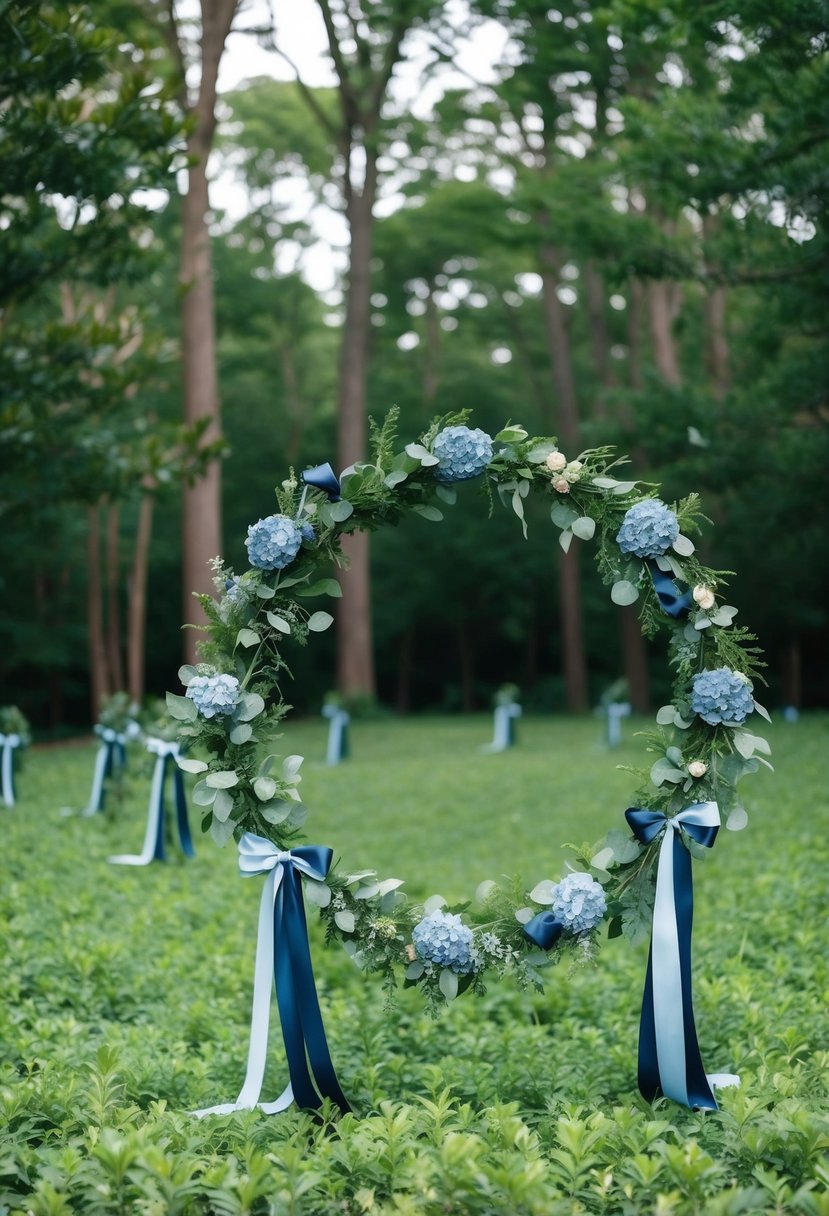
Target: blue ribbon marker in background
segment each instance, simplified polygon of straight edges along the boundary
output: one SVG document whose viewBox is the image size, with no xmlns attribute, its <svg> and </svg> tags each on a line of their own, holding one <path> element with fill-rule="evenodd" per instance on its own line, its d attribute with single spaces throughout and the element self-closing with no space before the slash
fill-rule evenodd
<svg viewBox="0 0 829 1216">
<path fill-rule="evenodd" d="M 254 978 L 254 993 L 247 1067 L 244 1083 L 235 1103 L 224 1104 L 192 1112 L 199 1117 L 257 1107 L 269 1115 L 287 1109 L 295 1099 L 301 1109 L 318 1109 L 327 1096 L 345 1113 L 351 1110 L 339 1084 L 329 1052 L 313 975 L 302 891 L 302 875 L 323 882 L 333 859 L 333 850 L 323 846 L 301 846 L 282 852 L 268 839 L 245 832 L 239 840 L 239 866 L 243 877 L 268 874 L 261 898 Z M 266 1065 L 272 983 L 275 988 L 290 1081 L 280 1097 L 271 1103 L 259 1103 Z"/>
<path fill-rule="evenodd" d="M 195 855 L 190 832 L 183 775 L 176 762 L 181 750 L 178 743 L 151 737 L 146 740 L 147 750 L 156 757 L 152 780 L 144 842 L 142 852 L 137 855 L 115 855 L 108 858 L 109 863 L 136 866 L 149 865 L 153 860 L 165 860 L 164 825 L 166 808 L 165 799 L 165 789 L 168 775 L 172 774 L 173 780 L 178 834 L 182 851 L 186 857 L 191 858 Z"/>
<path fill-rule="evenodd" d="M 693 605 L 693 598 L 689 589 L 681 593 L 679 586 L 668 573 L 661 570 L 654 559 L 647 562 L 656 595 L 664 612 L 674 619 L 681 619 L 689 614 Z"/>
<path fill-rule="evenodd" d="M 327 493 L 330 502 L 340 501 L 340 484 L 330 464 L 325 463 L 303 471 L 301 475 L 303 482 L 307 485 L 321 490 Z"/>
<path fill-rule="evenodd" d="M 95 725 L 94 730 L 101 740 L 96 755 L 92 788 L 88 805 L 82 813 L 87 816 L 93 815 L 104 809 L 106 794 L 105 782 L 111 776 L 116 767 L 126 768 L 126 736 L 117 732 L 112 728 Z"/>
<path fill-rule="evenodd" d="M 348 727 L 350 723 L 350 717 L 347 711 L 335 705 L 324 705 L 322 709 L 322 716 L 329 720 L 329 728 L 326 751 L 326 765 L 335 766 L 348 757 L 350 753 Z"/>
<path fill-rule="evenodd" d="M 718 1109 L 711 1088 L 740 1082 L 732 1073 L 706 1076 L 699 1051 L 692 1005 L 691 942 L 693 903 L 691 855 L 682 837 L 683 831 L 702 846 L 712 848 L 721 822 L 716 802 L 693 804 L 670 819 L 662 812 L 630 807 L 624 814 L 636 838 L 645 845 L 662 835 L 658 863 L 652 933 L 640 1023 L 638 1083 L 643 1096 L 651 1102 L 660 1093 L 691 1108 Z"/>
<path fill-rule="evenodd" d="M 7 734 L 0 733 L 0 788 L 4 802 L 7 807 L 14 807 L 16 800 L 14 770 L 15 750 L 21 746 L 21 739 L 19 735 L 11 733 Z"/>
</svg>

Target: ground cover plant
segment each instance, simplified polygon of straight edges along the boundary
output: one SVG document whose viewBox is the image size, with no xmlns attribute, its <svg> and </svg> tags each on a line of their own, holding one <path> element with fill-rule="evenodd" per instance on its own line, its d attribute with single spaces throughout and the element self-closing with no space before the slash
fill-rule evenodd
<svg viewBox="0 0 829 1216">
<path fill-rule="evenodd" d="M 741 1088 L 721 1092 L 721 1111 L 702 1115 L 661 1100 L 650 1106 L 635 1092 L 636 1034 L 646 948 L 607 942 L 600 969 L 553 970 L 543 997 L 494 984 L 480 1001 L 452 1006 L 434 1022 L 411 993 L 401 992 L 392 1008 L 339 949 L 324 950 L 318 924 L 311 929 L 315 968 L 331 1046 L 357 1114 L 319 1120 L 295 1110 L 272 1119 L 252 1111 L 199 1122 L 186 1113 L 232 1090 L 242 1065 L 250 999 L 257 884 L 241 882 L 229 858 L 202 841 L 195 861 L 126 872 L 106 865 L 105 856 L 140 844 L 147 794 L 134 771 L 125 808 L 91 820 L 59 816 L 62 804 L 83 804 L 95 747 L 32 752 L 16 810 L 4 813 L 2 910 L 3 1003 L 0 1015 L 0 1213 L 36 1213 L 612 1213 L 828 1213 L 825 998 L 829 981 L 825 956 L 827 822 L 822 777 L 829 724 L 817 717 L 770 732 L 782 776 L 760 773 L 749 801 L 751 827 L 697 866 L 694 1003 L 710 1066 L 740 1072 Z M 641 759 L 630 726 L 622 749 L 607 753 L 597 720 L 526 719 L 518 750 L 482 757 L 475 749 L 490 737 L 487 718 L 356 723 L 351 761 L 333 770 L 324 766 L 324 723 L 286 725 L 284 748 L 308 756 L 304 793 L 322 840 L 370 849 L 385 872 L 418 876 L 413 898 L 462 895 L 472 883 L 540 866 L 560 872 L 562 842 L 597 838 L 615 809 L 622 815 L 630 777 L 615 766 Z M 274 1027 L 271 1070 L 279 1072 L 281 1047 Z"/>
</svg>

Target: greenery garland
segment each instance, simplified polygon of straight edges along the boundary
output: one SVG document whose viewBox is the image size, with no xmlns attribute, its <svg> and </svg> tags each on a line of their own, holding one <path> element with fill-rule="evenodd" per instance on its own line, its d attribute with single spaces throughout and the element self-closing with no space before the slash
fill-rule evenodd
<svg viewBox="0 0 829 1216">
<path fill-rule="evenodd" d="M 719 601 L 726 573 L 702 565 L 689 534 L 699 532 L 702 517 L 695 493 L 668 508 L 654 489 L 616 476 L 623 461 L 609 448 L 589 449 L 570 461 L 552 438 L 533 438 L 519 425 L 508 425 L 493 438 L 467 426 L 468 410 L 436 419 L 416 443 L 396 447 L 397 410 L 392 410 L 381 428 L 372 424 L 372 460 L 346 469 L 339 485 L 329 468 L 324 490 L 291 476 L 276 491 L 279 513 L 249 527 L 247 544 L 252 567 L 238 576 L 218 559 L 213 565 L 218 598 L 200 597 L 209 621 L 198 664 L 180 669 L 186 696 L 167 694 L 167 703 L 190 752 L 207 753 L 208 760 L 181 758 L 180 767 L 200 776 L 192 797 L 204 810 L 202 827 L 220 846 L 247 831 L 265 837 L 283 851 L 298 843 L 307 814 L 298 789 L 302 756 L 261 755 L 289 710 L 279 685 L 288 670 L 283 650 L 332 624 L 331 614 L 307 605 L 317 597 L 341 595 L 337 580 L 318 575 L 343 562 L 340 541 L 345 533 L 396 523 L 411 511 L 438 523 L 444 516 L 434 501 L 455 502 L 455 482 L 480 476 L 493 508 L 494 494 L 516 513 L 526 536 L 524 504 L 530 493 L 545 498 L 565 552 L 575 538 L 596 541 L 598 568 L 616 604 L 639 602 L 643 633 L 669 630 L 669 658 L 675 673 L 671 703 L 660 709 L 646 745 L 655 758 L 634 797 L 637 806 L 675 815 L 691 802 L 715 801 L 732 829 L 744 826 L 746 815 L 735 790 L 741 777 L 768 763 L 769 744 L 743 726 L 751 711 L 769 717 L 752 695 L 762 665 L 753 634 L 733 624 L 736 609 Z M 380 973 L 385 986 L 418 985 L 432 1011 L 465 990 L 482 993 L 487 974 L 510 975 L 522 986 L 542 986 L 542 969 L 568 952 L 584 959 L 594 955 L 601 921 L 610 919 L 609 934 L 642 941 L 650 931 L 658 840 L 646 846 L 616 827 L 597 845 L 574 849 L 569 873 L 558 883 L 543 879 L 530 889 L 482 883 L 473 901 L 448 908 L 438 895 L 418 906 L 409 903 L 397 879 L 378 880 L 375 871 L 330 870 L 325 883 L 304 879 L 305 900 L 319 907 L 328 940 L 338 939 L 363 970 Z M 695 857 L 704 853 L 687 835 L 684 840 Z"/>
</svg>

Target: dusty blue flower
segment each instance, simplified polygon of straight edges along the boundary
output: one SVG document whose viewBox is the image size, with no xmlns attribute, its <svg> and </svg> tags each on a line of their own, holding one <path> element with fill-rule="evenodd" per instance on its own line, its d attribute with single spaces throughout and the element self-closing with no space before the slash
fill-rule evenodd
<svg viewBox="0 0 829 1216">
<path fill-rule="evenodd" d="M 655 558 L 663 555 L 679 535 L 679 525 L 676 515 L 663 503 L 657 499 L 645 499 L 631 507 L 625 515 L 616 538 L 622 552 L 642 558 Z"/>
<path fill-rule="evenodd" d="M 491 437 L 480 429 L 471 429 L 462 425 L 447 427 L 437 435 L 433 447 L 433 454 L 439 461 L 436 471 L 436 479 L 443 482 L 454 482 L 473 478 L 483 472 L 492 457 L 493 445 Z"/>
<path fill-rule="evenodd" d="M 251 565 L 264 570 L 280 570 L 289 565 L 296 555 L 300 547 L 302 538 L 300 531 L 292 520 L 285 516 L 277 514 L 260 520 L 255 524 L 249 525 L 246 543 L 249 558 Z"/>
<path fill-rule="evenodd" d="M 313 543 L 316 539 L 316 532 L 313 526 L 307 520 L 300 525 L 300 533 L 303 541 L 307 543 Z"/>
<path fill-rule="evenodd" d="M 463 924 L 460 916 L 437 910 L 421 920 L 413 930 L 413 943 L 418 954 L 421 959 L 452 970 L 461 975 L 474 970 L 473 943 L 473 931 Z"/>
<path fill-rule="evenodd" d="M 752 686 L 746 677 L 726 667 L 701 671 L 693 679 L 692 709 L 694 713 L 712 726 L 724 723 L 739 724 L 753 711 L 754 705 Z"/>
<path fill-rule="evenodd" d="M 556 918 L 571 932 L 577 934 L 587 932 L 600 923 L 606 910 L 606 900 L 603 887 L 586 872 L 574 872 L 567 875 L 554 888 L 552 910 Z"/>
<path fill-rule="evenodd" d="M 186 696 L 194 702 L 199 713 L 206 719 L 232 714 L 239 700 L 240 686 L 237 677 L 225 674 L 200 675 L 193 678 L 187 688 Z"/>
</svg>

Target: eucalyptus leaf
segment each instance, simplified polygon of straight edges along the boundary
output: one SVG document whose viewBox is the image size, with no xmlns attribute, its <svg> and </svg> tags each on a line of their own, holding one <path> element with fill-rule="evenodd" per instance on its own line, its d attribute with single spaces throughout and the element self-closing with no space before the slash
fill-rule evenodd
<svg viewBox="0 0 829 1216">
<path fill-rule="evenodd" d="M 742 805 L 736 805 L 728 814 L 726 820 L 726 828 L 734 832 L 742 830 L 746 827 L 748 820 L 747 812 Z"/>
<path fill-rule="evenodd" d="M 347 933 L 353 933 L 355 929 L 356 925 L 355 917 L 352 911 L 345 909 L 339 909 L 334 916 L 335 923 L 340 930 Z"/>
<path fill-rule="evenodd" d="M 650 777 L 653 784 L 658 787 L 667 782 L 672 784 L 676 784 L 682 782 L 686 776 L 685 772 L 677 768 L 666 758 L 661 758 L 655 762 L 650 771 Z"/>
<path fill-rule="evenodd" d="M 342 589 L 336 579 L 331 578 L 327 578 L 318 581 L 310 585 L 298 588 L 295 593 L 297 597 L 310 597 L 324 594 L 334 598 L 340 598 L 342 595 Z"/>
<path fill-rule="evenodd" d="M 439 978 L 439 986 L 446 1000 L 451 1001 L 457 997 L 458 991 L 458 977 L 456 973 L 447 968 L 442 968 Z"/>
<path fill-rule="evenodd" d="M 771 724 L 771 717 L 767 709 L 754 699 L 754 710 L 767 721 Z"/>
<path fill-rule="evenodd" d="M 192 774 L 197 774 L 207 771 L 208 766 L 204 761 L 178 756 L 176 759 L 177 766 L 183 771 Z"/>
<path fill-rule="evenodd" d="M 662 707 L 657 711 L 656 718 L 657 725 L 673 725 L 675 717 L 675 707 L 671 704 Z"/>
<path fill-rule="evenodd" d="M 214 815 L 210 828 L 210 835 L 213 840 L 219 847 L 223 847 L 233 836 L 234 824 L 232 820 L 219 820 Z"/>
<path fill-rule="evenodd" d="M 699 631 L 701 631 L 711 626 L 712 622 L 711 618 L 704 613 L 700 612 L 697 616 L 694 622 L 694 628 Z"/>
<path fill-rule="evenodd" d="M 442 521 L 444 517 L 442 512 L 436 507 L 430 504 L 423 503 L 413 504 L 411 509 L 415 513 L 428 520 L 434 522 L 438 522 Z"/>
<path fill-rule="evenodd" d="M 596 528 L 596 521 L 591 517 L 585 515 L 574 520 L 571 525 L 571 529 L 574 534 L 582 540 L 589 541 L 594 536 Z"/>
<path fill-rule="evenodd" d="M 259 813 L 264 820 L 273 825 L 277 825 L 285 822 L 290 816 L 293 810 L 293 805 L 290 801 L 284 800 L 275 800 L 264 805 L 259 808 Z"/>
<path fill-rule="evenodd" d="M 324 611 L 317 611 L 311 615 L 307 623 L 308 629 L 314 632 L 324 632 L 333 622 L 334 618 L 328 613 Z"/>
<path fill-rule="evenodd" d="M 439 464 L 439 460 L 422 445 L 415 443 L 406 444 L 405 451 L 408 456 L 420 462 L 423 467 L 432 467 Z"/>
<path fill-rule="evenodd" d="M 276 783 L 271 777 L 257 777 L 253 783 L 254 792 L 259 800 L 266 803 L 272 800 L 276 791 Z"/>
<path fill-rule="evenodd" d="M 310 904 L 317 907 L 322 908 L 329 906 L 332 898 L 332 892 L 327 883 L 306 877 L 303 879 L 303 890 L 306 901 Z"/>
<path fill-rule="evenodd" d="M 419 960 L 415 960 L 408 965 L 404 973 L 407 980 L 415 981 L 423 975 L 425 970 L 424 964 Z"/>
<path fill-rule="evenodd" d="M 455 486 L 438 484 L 436 487 L 436 493 L 438 497 L 448 505 L 454 505 L 457 501 L 457 491 Z"/>
<path fill-rule="evenodd" d="M 712 623 L 720 627 L 729 627 L 738 613 L 738 608 L 728 605 L 722 605 L 711 616 Z"/>
<path fill-rule="evenodd" d="M 607 834 L 606 840 L 607 846 L 611 848 L 616 862 L 620 864 L 627 864 L 635 860 L 640 854 L 642 847 L 631 835 L 620 829 L 611 829 Z"/>
<path fill-rule="evenodd" d="M 179 667 L 178 674 L 180 681 L 183 686 L 188 687 L 191 682 L 198 674 L 197 668 L 192 665 L 186 664 Z"/>
<path fill-rule="evenodd" d="M 553 903 L 555 896 L 556 883 L 550 880 L 542 880 L 529 893 L 529 898 L 539 904 L 548 905 Z"/>
<path fill-rule="evenodd" d="M 683 534 L 679 534 L 676 539 L 672 544 L 673 550 L 682 556 L 691 556 L 695 551 L 695 545 L 691 539 Z"/>
<path fill-rule="evenodd" d="M 532 908 L 524 907 L 515 911 L 515 919 L 521 924 L 526 924 L 533 919 L 535 912 Z"/>
<path fill-rule="evenodd" d="M 495 442 L 501 442 L 509 444 L 520 443 L 524 441 L 528 438 L 528 433 L 522 425 L 512 425 L 506 427 L 493 437 Z"/>
<path fill-rule="evenodd" d="M 258 645 L 261 640 L 260 635 L 254 630 L 247 628 L 240 628 L 237 634 L 236 645 L 241 645 L 246 648 Z"/>
<path fill-rule="evenodd" d="M 228 789 L 236 786 L 239 782 L 239 778 L 238 773 L 234 770 L 223 770 L 209 773 L 205 780 L 208 785 L 216 789 Z"/>
<path fill-rule="evenodd" d="M 614 850 L 609 847 L 605 847 L 600 850 L 591 858 L 590 863 L 591 867 L 597 870 L 606 872 L 614 859 Z"/>
<path fill-rule="evenodd" d="M 477 887 L 475 893 L 475 898 L 478 903 L 485 903 L 497 888 L 497 884 L 492 880 L 484 880 Z"/>
<path fill-rule="evenodd" d="M 620 496 L 631 492 L 636 489 L 637 483 L 636 481 L 625 481 L 623 482 L 617 482 L 612 489 L 612 494 Z"/>
<path fill-rule="evenodd" d="M 214 820 L 218 820 L 222 822 L 226 821 L 232 812 L 234 805 L 234 799 L 227 789 L 219 788 L 216 793 L 216 797 L 213 804 L 213 812 Z"/>
<path fill-rule="evenodd" d="M 557 449 L 555 444 L 551 442 L 535 444 L 526 454 L 525 459 L 532 464 L 542 464 L 550 454 Z"/>
<path fill-rule="evenodd" d="M 298 779 L 300 769 L 304 761 L 304 756 L 297 754 L 293 754 L 284 758 L 282 765 L 282 772 L 285 780 L 293 780 Z"/>
<path fill-rule="evenodd" d="M 270 625 L 279 632 L 286 634 L 291 634 L 291 625 L 286 619 L 270 611 L 267 611 L 266 618 Z"/>
<path fill-rule="evenodd" d="M 235 711 L 235 716 L 238 721 L 245 722 L 250 721 L 263 711 L 265 707 L 264 699 L 257 693 L 244 693 L 240 699 Z"/>
<path fill-rule="evenodd" d="M 345 522 L 353 513 L 354 508 L 350 502 L 344 498 L 339 501 L 327 504 L 329 513 L 332 520 L 337 523 Z"/>
<path fill-rule="evenodd" d="M 592 479 L 592 484 L 600 488 L 612 490 L 613 489 L 620 484 L 615 478 L 603 476 L 597 476 Z"/>
<path fill-rule="evenodd" d="M 201 806 L 211 806 L 215 799 L 217 792 L 216 788 L 208 785 L 206 781 L 202 780 L 195 785 L 192 791 L 192 799 L 195 804 Z"/>
<path fill-rule="evenodd" d="M 403 469 L 394 469 L 384 477 L 384 483 L 388 488 L 392 489 L 397 485 L 405 481 L 409 474 Z"/>
<path fill-rule="evenodd" d="M 434 912 L 440 909 L 446 905 L 446 901 L 441 895 L 433 895 L 426 900 L 423 906 L 425 915 L 429 915 Z"/>
<path fill-rule="evenodd" d="M 274 589 L 264 584 L 260 583 L 255 586 L 255 594 L 260 598 L 264 600 L 270 599 L 274 597 L 276 593 Z"/>
<path fill-rule="evenodd" d="M 241 745 L 249 741 L 253 733 L 253 728 L 247 723 L 239 723 L 232 728 L 229 734 L 230 741 L 234 744 Z"/>
<path fill-rule="evenodd" d="M 639 592 L 632 582 L 623 579 L 614 583 L 611 589 L 611 598 L 614 603 L 620 606 L 625 606 L 634 603 L 639 597 Z"/>
<path fill-rule="evenodd" d="M 566 553 L 568 552 L 573 540 L 573 533 L 569 529 L 561 531 L 558 538 L 561 549 Z"/>
<path fill-rule="evenodd" d="M 198 712 L 194 700 L 168 692 L 166 694 L 166 703 L 168 711 L 173 718 L 179 721 L 191 722 L 196 720 L 198 716 Z"/>
<path fill-rule="evenodd" d="M 573 521 L 581 517 L 579 512 L 564 501 L 558 501 L 552 506 L 550 514 L 552 522 L 562 529 L 569 528 Z"/>
</svg>

